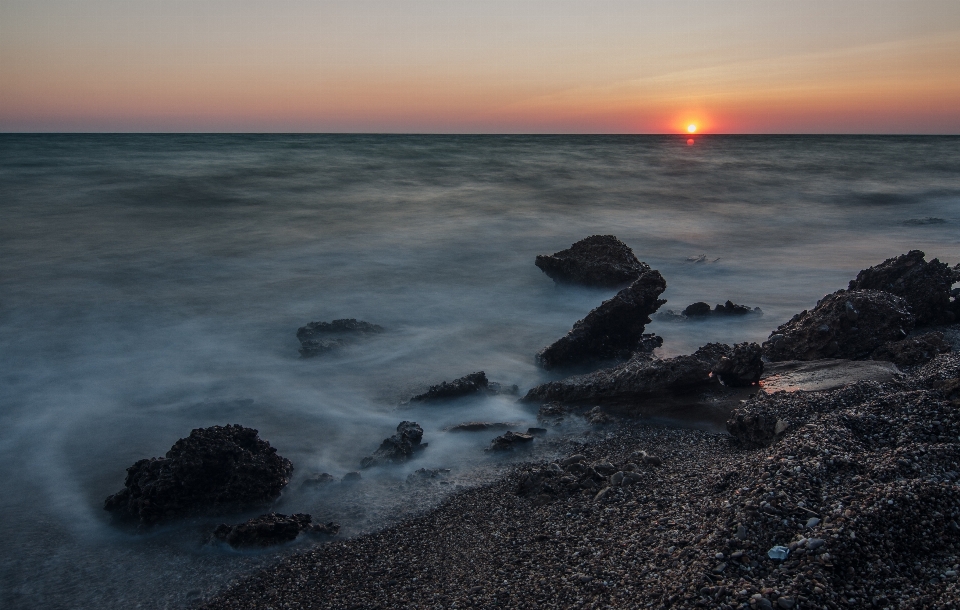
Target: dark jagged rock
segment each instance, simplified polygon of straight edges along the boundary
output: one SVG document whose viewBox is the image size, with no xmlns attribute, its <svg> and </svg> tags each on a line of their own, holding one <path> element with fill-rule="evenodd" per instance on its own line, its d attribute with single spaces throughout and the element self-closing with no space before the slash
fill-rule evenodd
<svg viewBox="0 0 960 610">
<path fill-rule="evenodd" d="M 556 282 L 561 283 L 574 283 L 602 287 L 617 287 L 631 282 L 650 269 L 648 265 L 639 261 L 629 247 L 612 235 L 595 235 L 576 242 L 568 249 L 549 255 L 537 255 L 535 265 Z"/>
<path fill-rule="evenodd" d="M 338 319 L 331 322 L 312 322 L 298 329 L 297 337 L 301 344 L 300 353 L 302 357 L 311 357 L 346 346 L 368 336 L 385 332 L 381 326 L 354 319 Z"/>
<path fill-rule="evenodd" d="M 192 430 L 190 435 L 177 441 L 163 458 L 142 459 L 127 469 L 124 489 L 106 499 L 104 508 L 119 517 L 135 519 L 144 525 L 195 513 L 229 510 L 268 504 L 279 496 L 282 488 L 288 483 L 294 467 L 289 460 L 280 456 L 269 443 L 259 438 L 257 430 L 236 425 L 226 425 Z"/>
<path fill-rule="evenodd" d="M 537 419 L 539 422 L 551 425 L 559 425 L 571 411 L 571 407 L 556 402 L 552 402 L 541 405 L 538 410 Z"/>
<path fill-rule="evenodd" d="M 266 515 L 262 515 L 240 524 L 234 525 L 221 524 L 214 532 L 214 537 L 227 543 L 234 548 L 272 546 L 294 540 L 311 521 L 310 515 L 302 514 L 287 515 L 271 513 Z"/>
<path fill-rule="evenodd" d="M 415 453 L 425 448 L 427 444 L 422 442 L 423 430 L 416 422 L 403 421 L 398 425 L 396 434 L 382 441 L 381 445 L 373 455 L 363 458 L 361 462 L 361 468 L 366 468 L 377 465 L 392 463 L 402 463 L 413 457 Z"/>
<path fill-rule="evenodd" d="M 662 344 L 662 339 L 653 335 L 644 335 L 645 324 L 650 323 L 650 316 L 666 301 L 658 298 L 666 288 L 666 282 L 658 271 L 652 270 L 645 273 L 628 287 L 590 312 L 585 318 L 577 322 L 566 336 L 537 353 L 537 362 L 546 369 L 592 361 L 628 358 L 635 351 L 649 351 Z"/>
<path fill-rule="evenodd" d="M 764 354 L 770 361 L 797 360 L 812 360 L 826 358 L 842 358 L 863 359 L 884 343 L 905 338 L 914 325 L 915 320 L 905 300 L 890 293 L 874 290 L 840 291 L 822 298 L 813 310 L 801 312 L 775 330 L 763 345 Z"/>
<path fill-rule="evenodd" d="M 888 361 L 900 366 L 913 366 L 926 363 L 939 354 L 951 351 L 951 345 L 944 340 L 944 334 L 940 332 L 931 332 L 897 341 L 889 342 L 880 346 L 870 355 L 870 359 Z"/>
<path fill-rule="evenodd" d="M 762 350 L 761 346 L 755 343 L 741 343 L 734 346 L 732 355 L 721 357 L 713 371 L 724 385 L 735 387 L 745 387 L 757 384 L 762 376 L 763 371 Z"/>
<path fill-rule="evenodd" d="M 508 432 L 494 439 L 489 447 L 488 451 L 510 451 L 518 447 L 529 445 L 534 440 L 534 435 L 527 433 L 516 433 L 508 430 Z"/>
<path fill-rule="evenodd" d="M 648 360 L 644 357 L 637 356 L 618 366 L 557 381 L 549 382 L 533 388 L 521 400 L 525 402 L 556 402 L 568 404 L 626 404 L 661 396 L 668 396 L 695 392 L 711 385 L 718 385 L 718 379 L 712 373 L 723 357 L 734 355 L 734 350 L 728 345 L 714 343 L 703 346 L 693 354 L 667 359 Z"/>
<path fill-rule="evenodd" d="M 936 259 L 926 262 L 924 252 L 916 249 L 905 254 L 889 259 L 878 265 L 861 271 L 849 285 L 849 290 L 881 290 L 904 298 L 909 304 L 918 326 L 943 323 L 951 323 L 956 320 L 955 303 L 951 301 L 951 293 L 952 285 L 960 280 L 960 273 Z"/>
<path fill-rule="evenodd" d="M 787 423 L 773 415 L 753 408 L 742 407 L 734 411 L 733 416 L 727 423 L 728 432 L 739 442 L 748 446 L 766 446 L 772 444 L 785 433 L 788 427 Z"/>
<path fill-rule="evenodd" d="M 750 314 L 762 314 L 762 310 L 758 307 L 752 309 L 746 306 L 736 304 L 728 300 L 723 304 L 717 304 L 712 311 L 708 303 L 702 302 L 693 303 L 683 310 L 681 315 L 688 318 L 695 317 L 722 316 L 740 316 Z"/>
<path fill-rule="evenodd" d="M 410 402 L 429 402 L 447 400 L 476 395 L 497 395 L 502 394 L 515 395 L 520 391 L 516 385 L 505 386 L 496 382 L 489 382 L 484 371 L 479 371 L 457 379 L 451 382 L 444 381 L 437 385 L 430 386 L 428 391 L 410 398 Z"/>
</svg>

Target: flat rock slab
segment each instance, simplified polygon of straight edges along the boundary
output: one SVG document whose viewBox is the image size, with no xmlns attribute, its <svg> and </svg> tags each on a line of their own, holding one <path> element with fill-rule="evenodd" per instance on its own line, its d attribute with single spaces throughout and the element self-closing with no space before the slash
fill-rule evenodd
<svg viewBox="0 0 960 610">
<path fill-rule="evenodd" d="M 800 390 L 807 391 L 820 391 L 836 389 L 856 382 L 868 380 L 882 382 L 889 381 L 902 373 L 893 363 L 881 361 L 857 361 L 841 359 L 822 359 L 810 361 L 790 361 L 767 363 L 760 384 L 767 394 L 782 390 L 792 392 Z"/>
</svg>

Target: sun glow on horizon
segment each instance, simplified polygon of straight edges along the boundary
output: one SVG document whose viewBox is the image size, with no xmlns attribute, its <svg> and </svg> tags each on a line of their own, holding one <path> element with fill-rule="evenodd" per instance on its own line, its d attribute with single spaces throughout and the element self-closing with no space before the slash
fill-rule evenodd
<svg viewBox="0 0 960 610">
<path fill-rule="evenodd" d="M 697 130 L 697 125 L 692 123 L 687 126 L 687 132 L 692 134 L 696 132 Z"/>
</svg>

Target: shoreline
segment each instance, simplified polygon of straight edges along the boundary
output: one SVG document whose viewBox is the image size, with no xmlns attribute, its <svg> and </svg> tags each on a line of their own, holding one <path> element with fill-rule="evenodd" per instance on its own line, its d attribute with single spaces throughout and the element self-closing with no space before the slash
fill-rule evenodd
<svg viewBox="0 0 960 610">
<path fill-rule="evenodd" d="M 717 607 L 722 608 L 957 607 L 960 536 L 960 397 L 953 395 L 960 370 L 960 355 L 948 352 L 890 382 L 862 381 L 831 391 L 764 394 L 745 402 L 737 412 L 779 418 L 790 424 L 784 435 L 768 447 L 745 447 L 728 436 L 690 429 L 659 428 L 625 419 L 610 427 L 605 437 L 572 448 L 594 467 L 634 468 L 639 483 L 626 487 L 603 482 L 579 489 L 566 462 L 522 464 L 491 484 L 459 492 L 428 512 L 382 530 L 292 556 L 233 585 L 199 606 L 206 610 L 233 608 L 551 607 Z M 785 561 L 772 560 L 766 553 L 776 545 L 790 549 Z M 550 483 L 521 496 L 521 480 Z M 662 466 L 638 460 L 641 452 L 661 458 Z"/>
</svg>

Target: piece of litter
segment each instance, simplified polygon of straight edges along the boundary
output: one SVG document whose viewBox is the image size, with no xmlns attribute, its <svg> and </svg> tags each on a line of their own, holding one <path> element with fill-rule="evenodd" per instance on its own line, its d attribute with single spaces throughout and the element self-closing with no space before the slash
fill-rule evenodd
<svg viewBox="0 0 960 610">
<path fill-rule="evenodd" d="M 768 552 L 768 558 L 775 560 L 779 560 L 781 561 L 786 559 L 790 552 L 788 548 L 783 546 L 778 545 L 771 548 Z"/>
</svg>

